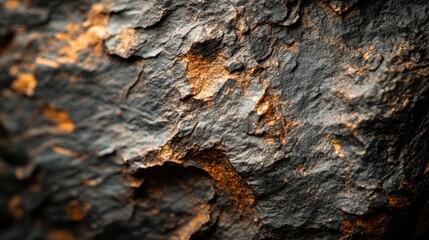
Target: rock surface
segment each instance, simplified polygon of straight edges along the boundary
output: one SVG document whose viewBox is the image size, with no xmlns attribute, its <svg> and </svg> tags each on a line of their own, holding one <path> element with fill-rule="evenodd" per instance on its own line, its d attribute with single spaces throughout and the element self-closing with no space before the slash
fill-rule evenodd
<svg viewBox="0 0 429 240">
<path fill-rule="evenodd" d="M 429 2 L 425 0 L 372 1 L 366 0 L 250 0 L 211 1 L 205 0 L 75 0 L 0 0 L 0 239 L 388 239 L 428 239 L 429 233 Z"/>
</svg>

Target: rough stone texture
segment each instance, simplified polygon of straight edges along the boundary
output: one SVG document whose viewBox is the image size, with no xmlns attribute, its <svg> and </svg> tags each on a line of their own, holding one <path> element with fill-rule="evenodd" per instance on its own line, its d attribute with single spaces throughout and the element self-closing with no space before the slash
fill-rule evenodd
<svg viewBox="0 0 429 240">
<path fill-rule="evenodd" d="M 429 2 L 425 0 L 313 0 L 214 1 L 202 0 L 75 0 L 0 0 L 0 239 L 388 239 L 429 239 Z"/>
</svg>

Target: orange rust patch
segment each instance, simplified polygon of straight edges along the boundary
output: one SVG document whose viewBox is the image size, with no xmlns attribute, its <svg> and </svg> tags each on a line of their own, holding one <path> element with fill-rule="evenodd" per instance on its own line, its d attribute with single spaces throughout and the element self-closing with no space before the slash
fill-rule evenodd
<svg viewBox="0 0 429 240">
<path fill-rule="evenodd" d="M 37 84 L 37 80 L 33 74 L 26 73 L 22 73 L 18 75 L 18 76 L 12 84 L 12 90 L 20 94 L 31 96 L 35 95 L 34 94 L 34 90 Z"/>
<path fill-rule="evenodd" d="M 184 164 L 190 166 L 195 166 L 204 170 L 214 179 L 215 187 L 225 192 L 231 201 L 238 212 L 243 213 L 250 214 L 254 211 L 253 207 L 255 200 L 253 193 L 250 187 L 245 183 L 224 154 L 222 150 L 216 149 L 209 149 L 191 156 L 184 161 Z"/>
<path fill-rule="evenodd" d="M 210 98 L 215 94 L 220 86 L 230 78 L 233 78 L 237 76 L 236 74 L 231 74 L 226 70 L 222 64 L 223 59 L 221 55 L 219 55 L 214 59 L 206 58 L 201 55 L 187 54 L 182 58 L 187 64 L 187 77 L 192 90 L 192 93 L 196 99 L 208 100 Z"/>
<path fill-rule="evenodd" d="M 277 95 L 265 93 L 259 100 L 256 105 L 256 111 L 258 115 L 261 115 L 261 120 L 258 125 L 257 129 L 263 128 L 265 125 L 267 128 L 267 135 L 279 141 L 285 145 L 287 141 L 287 136 L 291 128 L 298 125 L 295 121 L 290 120 L 283 114 L 282 109 L 285 109 L 289 107 L 285 103 L 281 101 Z"/>
<path fill-rule="evenodd" d="M 210 220 L 209 210 L 209 205 L 201 205 L 203 206 L 199 206 L 194 217 L 180 229 L 179 230 L 177 234 L 178 234 L 179 239 L 183 240 L 187 239 L 191 239 L 192 234 L 196 232 L 197 230 L 201 228 L 202 225 L 206 223 Z"/>
<path fill-rule="evenodd" d="M 130 183 L 129 186 L 132 188 L 138 188 L 144 183 L 144 179 L 133 178 Z"/>
<path fill-rule="evenodd" d="M 335 153 L 338 157 L 342 158 L 346 156 L 345 155 L 344 151 L 343 151 L 341 146 L 337 140 L 332 138 L 331 143 L 335 151 Z"/>
<path fill-rule="evenodd" d="M 348 220 L 344 220 L 341 224 L 339 229 L 342 234 L 345 235 L 349 235 L 353 234 L 353 232 L 355 225 L 353 224 Z"/>
<path fill-rule="evenodd" d="M 238 210 L 244 212 L 249 212 L 253 211 L 253 206 L 255 201 L 254 196 L 249 186 L 243 182 L 240 176 L 222 153 L 218 151 L 209 151 L 207 155 L 203 155 L 200 163 L 202 167 L 215 181 L 215 185 L 219 188 L 226 192 L 231 200 L 236 204 Z"/>
<path fill-rule="evenodd" d="M 344 235 L 352 235 L 356 233 L 359 234 L 364 234 L 370 236 L 380 236 L 384 234 L 389 219 L 387 215 L 383 213 L 374 215 L 358 218 L 353 222 L 348 220 L 344 220 L 341 224 L 339 230 Z"/>
<path fill-rule="evenodd" d="M 70 133 L 74 131 L 74 125 L 72 120 L 68 114 L 66 112 L 62 111 L 51 105 L 48 105 L 42 109 L 42 111 L 45 117 L 46 118 L 55 124 L 56 124 L 56 129 L 61 132 Z"/>
<path fill-rule="evenodd" d="M 386 197 L 388 202 L 388 206 L 390 207 L 399 208 L 405 207 L 409 205 L 410 205 L 410 199 L 406 197 L 397 195 L 387 194 Z"/>
<path fill-rule="evenodd" d="M 94 4 L 88 14 L 87 20 L 82 24 L 75 24 L 71 23 L 66 26 L 65 32 L 56 34 L 56 42 L 64 42 L 65 46 L 59 49 L 60 56 L 58 62 L 63 64 L 72 63 L 76 63 L 81 60 L 78 58 L 84 54 L 88 54 L 83 61 L 84 65 L 88 64 L 92 66 L 99 59 L 103 56 L 103 40 L 107 38 L 108 34 L 106 26 L 108 19 L 108 15 L 102 4 Z"/>
<path fill-rule="evenodd" d="M 63 229 L 58 229 L 49 232 L 47 238 L 49 240 L 74 240 L 75 238 L 75 237 L 69 230 Z"/>
<path fill-rule="evenodd" d="M 54 152 L 67 156 L 74 158 L 77 158 L 83 160 L 84 156 L 81 154 L 77 153 L 65 148 L 58 146 L 53 146 L 51 147 Z"/>
<path fill-rule="evenodd" d="M 363 233 L 365 234 L 382 235 L 385 231 L 386 224 L 388 220 L 388 218 L 386 214 L 380 214 L 373 216 L 362 219 L 358 219 L 356 222 L 357 226 L 359 226 L 363 228 Z"/>
<path fill-rule="evenodd" d="M 56 62 L 52 60 L 47 59 L 39 57 L 37 57 L 35 63 L 39 65 L 42 65 L 47 66 L 51 68 L 55 69 L 59 67 L 59 64 Z"/>
<path fill-rule="evenodd" d="M 66 208 L 68 218 L 73 221 L 82 221 L 84 218 L 87 212 L 91 209 L 91 205 L 90 204 L 86 204 L 80 205 L 80 203 L 76 200 L 72 200 L 68 202 L 67 209 Z"/>
<path fill-rule="evenodd" d="M 7 0 L 5 4 L 4 2 L 4 6 L 5 10 L 14 10 L 20 7 L 21 3 L 21 1 L 19 0 Z"/>
<path fill-rule="evenodd" d="M 8 211 L 13 217 L 18 218 L 22 217 L 24 213 L 24 212 L 21 205 L 21 197 L 17 195 L 15 195 L 9 200 L 8 205 Z"/>
</svg>

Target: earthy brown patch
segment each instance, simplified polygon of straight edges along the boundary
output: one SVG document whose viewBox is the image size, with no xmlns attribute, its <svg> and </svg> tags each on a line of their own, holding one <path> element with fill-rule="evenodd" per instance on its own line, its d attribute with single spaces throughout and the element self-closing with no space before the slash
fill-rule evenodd
<svg viewBox="0 0 429 240">
<path fill-rule="evenodd" d="M 26 73 L 22 73 L 18 75 L 18 76 L 14 81 L 11 86 L 14 91 L 20 94 L 31 96 L 35 95 L 34 94 L 34 90 L 37 84 L 37 80 L 33 74 Z"/>
<path fill-rule="evenodd" d="M 386 230 L 386 226 L 389 220 L 388 216 L 383 213 L 379 214 L 364 217 L 355 219 L 355 221 L 346 220 L 342 222 L 339 229 L 342 234 L 345 235 L 364 234 L 370 236 L 382 236 Z"/>
<path fill-rule="evenodd" d="M 364 235 L 365 234 L 371 234 L 379 236 L 383 234 L 385 231 L 386 225 L 388 221 L 388 216 L 385 214 L 376 214 L 378 215 L 370 216 L 365 218 L 359 219 L 358 218 L 356 222 L 357 226 L 358 226 L 362 227 Z"/>
<path fill-rule="evenodd" d="M 73 234 L 69 230 L 63 229 L 56 229 L 58 230 L 53 230 L 49 232 L 47 237 L 48 239 L 49 240 L 74 240 L 75 238 Z"/>
<path fill-rule="evenodd" d="M 390 194 L 386 194 L 386 198 L 388 202 L 388 206 L 391 207 L 398 208 L 402 208 L 407 206 L 411 204 L 411 202 L 409 198 L 402 196 Z"/>
<path fill-rule="evenodd" d="M 214 96 L 218 89 L 224 83 L 231 78 L 233 79 L 238 75 L 234 74 L 230 74 L 224 67 L 222 63 L 224 58 L 219 54 L 215 59 L 204 57 L 200 54 L 196 55 L 190 53 L 183 56 L 182 60 L 184 60 L 187 64 L 187 77 L 192 90 L 192 93 L 196 99 L 207 100 Z"/>
<path fill-rule="evenodd" d="M 8 211 L 13 217 L 18 218 L 22 217 L 24 213 L 24 212 L 21 205 L 21 197 L 17 195 L 15 195 L 9 200 L 8 205 Z"/>
<path fill-rule="evenodd" d="M 82 204 L 82 205 L 76 200 L 70 200 L 68 204 L 66 210 L 68 218 L 72 221 L 82 221 L 84 218 L 86 214 L 91 208 L 92 207 L 88 204 Z"/>
<path fill-rule="evenodd" d="M 345 235 L 352 235 L 353 233 L 353 232 L 355 225 L 348 220 L 344 220 L 341 224 L 339 229 L 342 234 Z"/>
<path fill-rule="evenodd" d="M 42 110 L 44 117 L 52 122 L 56 125 L 56 129 L 61 132 L 70 133 L 74 131 L 74 124 L 72 120 L 68 114 L 66 112 L 62 111 L 51 105 L 46 105 Z"/>
</svg>

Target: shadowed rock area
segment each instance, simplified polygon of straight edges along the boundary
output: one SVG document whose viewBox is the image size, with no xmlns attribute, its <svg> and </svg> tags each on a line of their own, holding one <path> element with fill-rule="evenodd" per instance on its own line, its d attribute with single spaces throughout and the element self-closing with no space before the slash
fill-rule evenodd
<svg viewBox="0 0 429 240">
<path fill-rule="evenodd" d="M 0 239 L 34 239 L 63 240 L 88 239 L 429 239 L 429 2 L 425 0 L 390 0 L 380 1 L 358 0 L 225 0 L 219 1 L 197 0 L 0 0 Z"/>
</svg>

